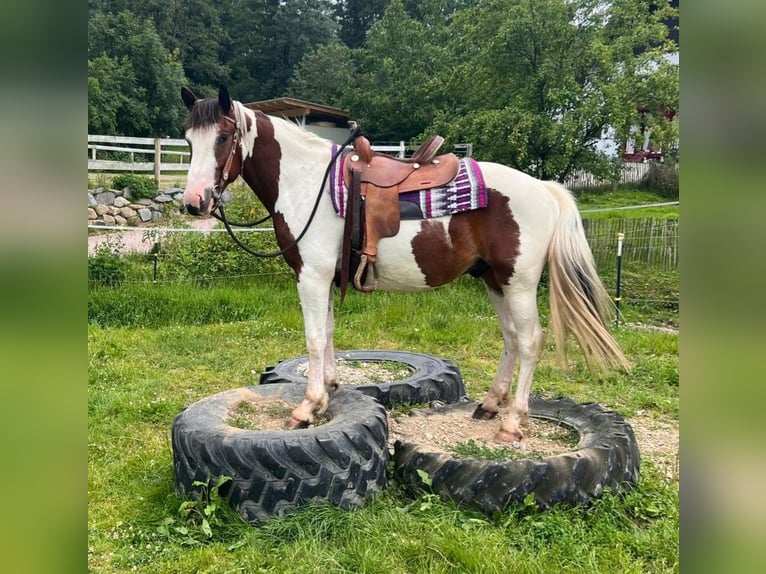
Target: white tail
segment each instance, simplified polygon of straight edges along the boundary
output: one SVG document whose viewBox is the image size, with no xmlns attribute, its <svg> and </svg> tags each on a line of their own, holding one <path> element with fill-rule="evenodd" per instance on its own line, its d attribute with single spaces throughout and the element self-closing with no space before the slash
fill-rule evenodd
<svg viewBox="0 0 766 574">
<path fill-rule="evenodd" d="M 608 319 L 613 316 L 614 306 L 597 273 L 594 261 L 573 196 L 567 189 L 555 182 L 543 182 L 559 203 L 560 209 L 559 222 L 548 249 L 549 286 L 550 298 L 550 325 L 555 337 L 560 356 L 565 359 L 567 334 L 572 333 L 582 349 L 589 368 L 593 371 L 604 371 L 616 367 L 630 371 L 630 364 L 617 343 L 605 326 Z"/>
</svg>

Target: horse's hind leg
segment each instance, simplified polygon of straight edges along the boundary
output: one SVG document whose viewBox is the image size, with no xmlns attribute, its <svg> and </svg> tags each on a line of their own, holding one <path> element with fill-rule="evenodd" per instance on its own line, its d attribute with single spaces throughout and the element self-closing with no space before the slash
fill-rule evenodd
<svg viewBox="0 0 766 574">
<path fill-rule="evenodd" d="M 542 329 L 539 320 L 536 297 L 536 288 L 527 289 L 522 291 L 516 291 L 512 293 L 506 288 L 505 293 L 518 337 L 518 348 L 520 363 L 515 395 L 506 415 L 502 417 L 501 427 L 495 437 L 496 442 L 519 442 L 523 437 L 521 426 L 528 416 L 528 400 L 539 353 L 543 339 Z"/>
<path fill-rule="evenodd" d="M 487 286 L 487 293 L 500 322 L 504 343 L 504 348 L 497 373 L 487 395 L 474 411 L 473 418 L 489 419 L 495 417 L 502 407 L 506 407 L 509 396 L 518 355 L 518 344 L 516 331 L 509 308 L 502 293 L 496 291 Z"/>
</svg>

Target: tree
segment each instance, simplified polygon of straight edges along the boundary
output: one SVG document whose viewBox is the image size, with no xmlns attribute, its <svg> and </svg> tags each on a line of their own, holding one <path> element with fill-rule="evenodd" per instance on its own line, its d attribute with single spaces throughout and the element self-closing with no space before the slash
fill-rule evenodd
<svg viewBox="0 0 766 574">
<path fill-rule="evenodd" d="M 601 175 L 609 170 L 609 160 L 596 149 L 596 144 L 610 127 L 621 130 L 636 117 L 635 87 L 639 78 L 654 78 L 655 71 L 640 62 L 656 60 L 656 52 L 645 50 L 637 55 L 638 48 L 660 42 L 667 29 L 660 21 L 658 12 L 649 11 L 649 2 L 638 0 L 619 0 L 609 3 L 598 0 L 492 0 L 480 6 L 457 12 L 450 26 L 450 52 L 463 57 L 452 80 L 445 83 L 441 99 L 448 104 L 438 113 L 430 129 L 443 132 L 453 141 L 471 141 L 478 157 L 504 162 L 543 179 L 563 179 L 575 169 L 585 169 Z"/>
<path fill-rule="evenodd" d="M 354 53 L 359 72 L 354 86 L 348 95 L 349 108 L 352 114 L 362 120 L 362 126 L 369 137 L 379 140 L 408 140 L 421 134 L 433 117 L 434 110 L 442 105 L 436 97 L 441 91 L 439 87 L 449 76 L 449 56 L 442 47 L 440 36 L 445 30 L 444 26 L 429 26 L 412 18 L 405 9 L 401 0 L 391 0 L 382 18 L 374 24 L 367 37 L 364 47 Z"/>
<path fill-rule="evenodd" d="M 166 50 L 153 25 L 152 20 L 141 20 L 129 11 L 124 11 L 117 14 L 96 14 L 89 19 L 88 43 L 89 85 L 89 122 L 92 118 L 95 124 L 88 129 L 101 125 L 114 125 L 119 135 L 156 136 L 179 135 L 185 113 L 178 94 L 185 81 L 182 68 L 177 55 Z"/>
<path fill-rule="evenodd" d="M 185 74 L 192 86 L 201 92 L 227 82 L 229 78 L 229 68 L 222 60 L 222 55 L 230 40 L 221 20 L 222 7 L 220 3 L 207 0 L 88 0 L 92 17 L 95 13 L 116 14 L 128 10 L 142 20 L 150 19 L 165 48 L 172 53 L 177 53 Z"/>
<path fill-rule="evenodd" d="M 244 102 L 285 96 L 293 69 L 307 53 L 322 45 L 337 40 L 336 28 L 331 3 L 327 0 L 292 0 L 288 2 L 277 0 L 243 0 L 230 5 L 224 19 L 231 39 L 230 45 L 224 56 L 231 69 L 231 79 L 230 92 Z"/>
<path fill-rule="evenodd" d="M 353 88 L 356 75 L 356 68 L 351 50 L 342 43 L 335 42 L 321 46 L 306 54 L 295 68 L 288 86 L 288 94 L 297 98 L 339 108 L 346 108 L 349 102 L 349 93 Z"/>
<path fill-rule="evenodd" d="M 339 0 L 335 5 L 335 12 L 339 25 L 339 39 L 347 46 L 351 48 L 359 48 L 364 44 L 366 36 L 373 24 L 380 19 L 389 0 Z"/>
</svg>

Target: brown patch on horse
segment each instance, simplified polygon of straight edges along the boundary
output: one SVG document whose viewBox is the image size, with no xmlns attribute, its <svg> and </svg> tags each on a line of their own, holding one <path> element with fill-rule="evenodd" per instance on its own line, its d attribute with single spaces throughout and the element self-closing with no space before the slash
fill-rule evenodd
<svg viewBox="0 0 766 574">
<path fill-rule="evenodd" d="M 456 214 L 451 217 L 447 230 L 441 222 L 428 220 L 421 221 L 421 231 L 412 239 L 412 249 L 417 263 L 424 275 L 428 286 L 437 287 L 446 284 L 462 274 L 481 258 L 491 267 L 481 277 L 493 291 L 501 292 L 501 286 L 507 284 L 514 273 L 516 260 L 520 250 L 520 229 L 510 210 L 507 197 L 492 189 L 488 189 L 488 207 Z"/>
<path fill-rule="evenodd" d="M 224 113 L 220 106 L 217 98 L 198 99 L 191 109 L 187 119 L 187 128 L 195 129 L 202 128 L 212 125 L 218 124 L 223 118 Z"/>
<path fill-rule="evenodd" d="M 242 177 L 253 190 L 266 209 L 272 214 L 276 238 L 279 246 L 283 248 L 293 242 L 295 238 L 284 219 L 283 213 L 274 211 L 274 207 L 279 195 L 280 162 L 282 156 L 280 144 L 274 137 L 274 127 L 269 117 L 260 112 L 255 112 L 257 135 L 255 139 L 251 156 L 247 159 L 242 167 Z M 285 260 L 295 272 L 298 279 L 302 266 L 302 260 L 298 249 L 294 248 L 284 254 Z"/>
</svg>

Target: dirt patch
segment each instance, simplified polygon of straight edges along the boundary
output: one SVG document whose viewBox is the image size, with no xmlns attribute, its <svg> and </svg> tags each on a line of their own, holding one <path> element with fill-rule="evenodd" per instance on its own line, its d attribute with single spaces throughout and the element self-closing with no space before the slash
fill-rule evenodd
<svg viewBox="0 0 766 574">
<path fill-rule="evenodd" d="M 339 358 L 336 362 L 337 381 L 340 385 L 379 384 L 384 384 L 405 379 L 412 375 L 413 371 L 408 365 L 394 361 L 347 361 Z M 296 367 L 296 373 L 305 377 L 308 371 L 308 360 Z"/>
<path fill-rule="evenodd" d="M 525 427 L 526 435 L 519 448 L 514 448 L 494 442 L 494 436 L 499 427 L 500 420 L 478 420 L 472 418 L 472 410 L 461 409 L 426 415 L 409 415 L 389 416 L 389 441 L 392 447 L 396 439 L 428 446 L 440 451 L 449 452 L 461 457 L 492 458 L 540 458 L 572 451 L 579 440 L 579 434 L 569 427 L 546 420 L 531 417 Z"/>
<path fill-rule="evenodd" d="M 291 412 L 295 405 L 281 399 L 265 397 L 259 397 L 257 402 L 249 400 L 242 400 L 238 402 L 230 409 L 226 423 L 233 427 L 250 430 L 259 430 L 263 431 L 274 430 L 284 430 L 283 426 L 286 418 L 290 416 Z"/>
</svg>

